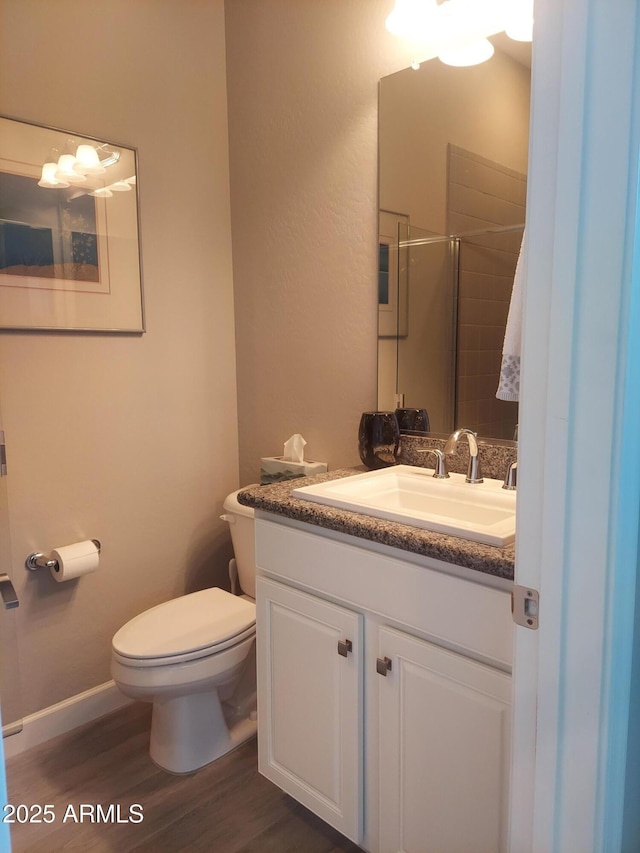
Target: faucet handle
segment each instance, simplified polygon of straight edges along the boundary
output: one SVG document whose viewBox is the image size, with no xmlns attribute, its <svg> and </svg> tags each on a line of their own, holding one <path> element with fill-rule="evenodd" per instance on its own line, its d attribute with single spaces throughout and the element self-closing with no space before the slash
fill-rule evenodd
<svg viewBox="0 0 640 853">
<path fill-rule="evenodd" d="M 507 470 L 502 488 L 508 490 L 516 490 L 517 486 L 517 460 L 512 461 Z"/>
<path fill-rule="evenodd" d="M 436 462 L 433 477 L 439 479 L 445 479 L 450 477 L 447 469 L 446 458 L 442 450 L 435 448 L 427 448 L 425 449 L 421 449 L 416 452 L 421 453 L 433 453 L 436 457 Z"/>
</svg>

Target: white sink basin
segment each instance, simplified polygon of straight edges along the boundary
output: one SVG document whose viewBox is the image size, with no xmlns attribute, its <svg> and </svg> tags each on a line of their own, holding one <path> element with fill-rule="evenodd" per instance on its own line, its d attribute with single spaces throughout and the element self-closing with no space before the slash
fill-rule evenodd
<svg viewBox="0 0 640 853">
<path fill-rule="evenodd" d="M 482 484 L 466 484 L 464 475 L 451 473 L 450 478 L 442 480 L 434 478 L 432 469 L 399 465 L 319 484 L 297 488 L 292 492 L 295 497 L 372 516 L 500 547 L 513 543 L 515 538 L 516 492 L 502 489 L 502 481 L 486 478 Z"/>
</svg>

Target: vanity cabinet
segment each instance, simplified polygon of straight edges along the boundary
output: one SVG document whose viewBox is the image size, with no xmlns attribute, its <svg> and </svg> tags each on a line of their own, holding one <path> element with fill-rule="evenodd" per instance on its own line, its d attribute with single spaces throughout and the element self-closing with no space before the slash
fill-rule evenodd
<svg viewBox="0 0 640 853">
<path fill-rule="evenodd" d="M 363 616 L 345 608 L 262 578 L 257 578 L 256 593 L 260 652 L 259 683 L 259 771 L 350 839 L 359 840 L 362 826 L 362 636 Z"/>
<path fill-rule="evenodd" d="M 510 718 L 510 678 L 504 673 L 396 630 L 381 627 L 379 633 L 378 662 L 390 661 L 391 670 L 378 683 L 379 710 L 380 850 L 385 852 L 432 853 L 495 853 L 506 850 L 506 820 Z"/>
<path fill-rule="evenodd" d="M 257 565 L 259 772 L 370 853 L 497 853 L 506 849 L 512 630 L 508 584 L 486 585 L 443 570 L 443 564 L 422 558 L 416 563 L 397 550 L 360 547 L 354 539 L 292 522 L 271 521 L 270 515 L 256 520 Z"/>
</svg>

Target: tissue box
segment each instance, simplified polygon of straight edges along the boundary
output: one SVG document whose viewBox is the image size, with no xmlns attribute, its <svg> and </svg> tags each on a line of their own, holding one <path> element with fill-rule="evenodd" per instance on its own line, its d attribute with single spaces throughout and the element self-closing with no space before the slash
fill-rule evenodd
<svg viewBox="0 0 640 853">
<path fill-rule="evenodd" d="M 325 473 L 328 468 L 327 463 L 323 462 L 315 462 L 308 460 L 301 462 L 286 461 L 283 456 L 277 457 L 267 457 L 261 459 L 261 484 L 267 484 L 307 476 L 312 476 L 318 474 Z"/>
</svg>

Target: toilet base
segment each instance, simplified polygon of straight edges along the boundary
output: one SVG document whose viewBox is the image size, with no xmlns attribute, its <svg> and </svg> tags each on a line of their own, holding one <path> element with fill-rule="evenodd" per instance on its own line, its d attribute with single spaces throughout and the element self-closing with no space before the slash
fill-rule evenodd
<svg viewBox="0 0 640 853">
<path fill-rule="evenodd" d="M 233 708 L 226 716 L 217 689 L 209 691 L 153 702 L 150 744 L 150 756 L 156 765 L 169 772 L 180 775 L 192 773 L 209 764 L 255 735 L 257 731 L 257 721 L 254 713 L 244 718 L 234 719 Z"/>
</svg>

